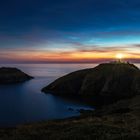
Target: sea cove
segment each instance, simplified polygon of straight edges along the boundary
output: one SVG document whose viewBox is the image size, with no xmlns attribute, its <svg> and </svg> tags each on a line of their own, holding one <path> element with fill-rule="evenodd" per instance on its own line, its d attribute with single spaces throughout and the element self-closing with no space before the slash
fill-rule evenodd
<svg viewBox="0 0 140 140">
<path fill-rule="evenodd" d="M 73 100 L 70 100 L 59 97 L 49 94 L 45 94 L 41 92 L 41 88 L 52 82 L 56 79 L 70 72 L 72 72 L 76 70 L 83 69 L 96 66 L 98 64 L 16 64 L 12 65 L 8 64 L 0 64 L 0 67 L 4 66 L 7 67 L 16 67 L 20 69 L 28 74 L 32 75 L 35 78 L 30 80 L 23 83 L 14 84 L 10 85 L 0 85 L 0 127 L 8 127 L 31 122 L 47 120 L 66 118 L 68 117 L 80 115 L 80 113 L 76 110 L 81 109 L 93 109 L 92 107 L 82 102 Z M 70 110 L 69 108 L 73 108 L 75 110 Z"/>
</svg>

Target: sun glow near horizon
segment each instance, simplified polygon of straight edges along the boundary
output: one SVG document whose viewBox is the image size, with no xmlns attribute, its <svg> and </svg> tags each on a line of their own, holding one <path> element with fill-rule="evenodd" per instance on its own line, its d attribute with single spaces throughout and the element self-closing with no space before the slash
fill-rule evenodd
<svg viewBox="0 0 140 140">
<path fill-rule="evenodd" d="M 122 53 L 117 53 L 115 57 L 117 59 L 121 60 L 125 58 L 125 55 Z"/>
</svg>

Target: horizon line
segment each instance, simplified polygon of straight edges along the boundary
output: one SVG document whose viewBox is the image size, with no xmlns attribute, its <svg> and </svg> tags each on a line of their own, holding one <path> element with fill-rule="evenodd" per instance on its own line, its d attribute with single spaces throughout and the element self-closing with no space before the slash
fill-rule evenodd
<svg viewBox="0 0 140 140">
<path fill-rule="evenodd" d="M 105 63 L 114 61 L 117 59 L 106 59 L 104 60 L 91 60 L 87 61 L 89 60 L 81 61 L 15 61 L 7 62 L 9 61 L 4 62 L 0 62 L 0 64 L 93 64 L 91 63 L 96 64 L 103 63 L 107 62 Z M 132 63 L 140 63 L 140 59 L 124 59 L 124 61 Z"/>
</svg>

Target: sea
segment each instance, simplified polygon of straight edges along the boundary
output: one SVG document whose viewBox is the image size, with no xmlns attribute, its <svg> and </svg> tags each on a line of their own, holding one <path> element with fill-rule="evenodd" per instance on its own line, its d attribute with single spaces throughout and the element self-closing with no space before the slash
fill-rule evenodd
<svg viewBox="0 0 140 140">
<path fill-rule="evenodd" d="M 16 127 L 14 126 L 35 122 L 39 122 L 48 120 L 61 119 L 80 115 L 79 111 L 77 110 L 84 109 L 88 109 L 94 110 L 94 107 L 88 105 L 84 102 L 79 101 L 70 99 L 63 98 L 58 96 L 55 96 L 49 93 L 46 94 L 41 92 L 41 89 L 49 84 L 58 78 L 67 74 L 74 71 L 82 69 L 91 68 L 92 68 L 98 65 L 99 64 L 93 64 L 89 63 L 91 64 L 0 64 L 0 67 L 14 67 L 18 68 L 24 72 L 34 77 L 34 79 L 28 81 L 23 83 L 8 85 L 0 85 L 0 127 Z M 140 64 L 136 64 L 139 68 L 140 68 Z"/>
</svg>

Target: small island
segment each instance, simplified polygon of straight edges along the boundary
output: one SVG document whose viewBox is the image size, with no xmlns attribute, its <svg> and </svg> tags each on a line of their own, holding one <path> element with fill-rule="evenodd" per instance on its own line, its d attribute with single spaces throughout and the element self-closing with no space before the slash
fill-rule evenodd
<svg viewBox="0 0 140 140">
<path fill-rule="evenodd" d="M 31 79 L 34 77 L 27 75 L 29 74 L 27 74 L 16 68 L 1 67 L 0 70 L 0 84 L 7 84 L 20 83 Z"/>
</svg>

